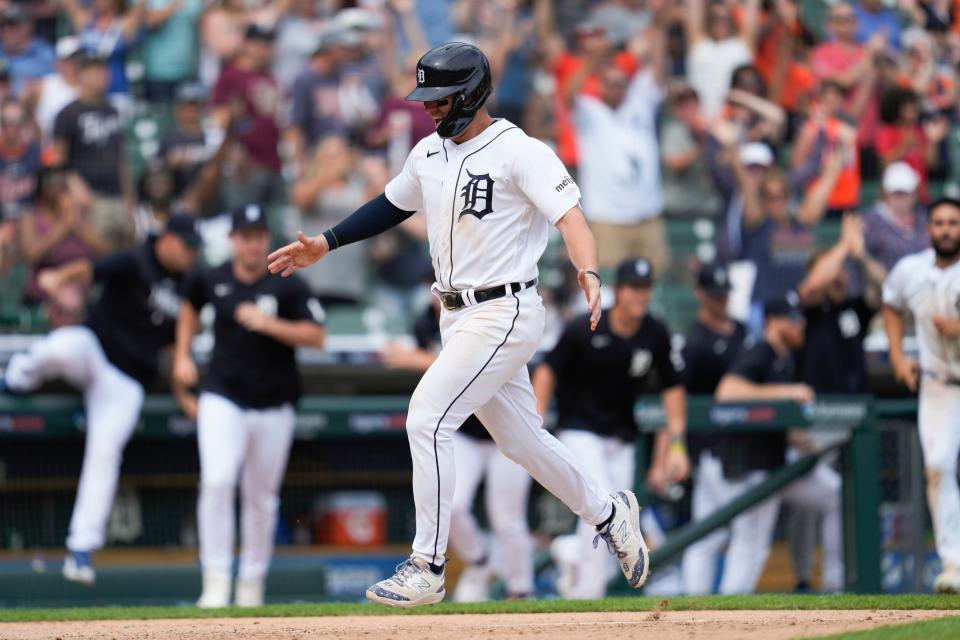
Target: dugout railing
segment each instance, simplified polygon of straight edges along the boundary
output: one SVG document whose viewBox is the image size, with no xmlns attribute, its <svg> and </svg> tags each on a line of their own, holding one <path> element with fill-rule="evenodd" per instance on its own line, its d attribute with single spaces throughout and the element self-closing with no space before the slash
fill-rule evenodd
<svg viewBox="0 0 960 640">
<path fill-rule="evenodd" d="M 833 431 L 842 434 L 840 464 L 844 479 L 844 529 L 848 588 L 852 591 L 872 593 L 881 591 L 880 565 L 879 465 L 876 420 L 878 409 L 888 413 L 887 401 L 848 396 L 822 399 L 806 408 L 787 403 L 750 403 L 716 404 L 707 398 L 690 398 L 688 405 L 689 430 L 762 431 L 801 428 Z M 5 459 L 11 448 L 4 445 L 19 440 L 43 441 L 58 438 L 78 449 L 84 418 L 79 398 L 71 395 L 43 395 L 24 398 L 0 397 L 0 497 L 45 490 L 48 486 L 69 496 L 76 479 L 61 477 L 59 483 L 45 483 L 18 473 L 29 461 Z M 393 436 L 403 437 L 407 396 L 373 396 L 329 397 L 314 396 L 304 398 L 298 410 L 297 441 L 335 442 L 337 438 L 361 442 L 378 437 L 402 446 Z M 654 567 L 674 561 L 688 545 L 772 494 L 813 467 L 822 452 L 777 470 L 763 483 L 722 508 L 707 520 L 669 532 L 667 542 L 653 553 Z M 172 399 L 167 396 L 149 396 L 146 402 L 135 439 L 159 445 L 172 439 L 192 439 L 194 426 L 178 412 Z M 654 431 L 662 420 L 662 412 L 655 398 L 646 398 L 637 404 L 637 417 L 643 431 Z M 365 473 L 369 476 L 392 472 L 397 496 L 408 493 L 409 474 L 385 469 L 374 462 Z M 909 400 L 896 404 L 898 415 L 915 415 L 915 401 Z M 196 475 L 187 473 L 180 489 L 187 492 L 196 487 Z M 334 481 L 349 483 L 356 475 L 347 474 Z M 180 579 L 183 584 L 193 583 L 193 572 Z M 4 600 L 9 604 L 15 587 L 11 584 Z M 305 476 L 302 485 L 313 482 L 313 476 Z M 62 544 L 60 537 L 49 544 Z M 3 546 L 9 539 L 4 530 Z M 0 522 L 0 531 L 9 523 Z M 637 456 L 645 455 L 640 447 Z"/>
</svg>

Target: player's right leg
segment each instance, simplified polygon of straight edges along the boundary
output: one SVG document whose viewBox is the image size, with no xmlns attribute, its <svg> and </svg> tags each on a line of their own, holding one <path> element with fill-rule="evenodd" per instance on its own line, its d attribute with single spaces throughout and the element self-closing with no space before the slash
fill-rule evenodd
<svg viewBox="0 0 960 640">
<path fill-rule="evenodd" d="M 558 583 L 562 583 L 567 591 L 563 596 L 573 599 L 595 599 L 604 597 L 610 574 L 610 557 L 605 548 L 597 548 L 593 543 L 596 533 L 595 527 L 581 520 L 577 524 L 576 533 L 578 544 L 578 549 L 573 566 L 569 566 L 569 558 L 564 558 L 562 542 L 555 555 L 559 571 Z M 577 459 L 585 468 L 595 470 L 595 477 L 603 493 L 610 493 L 617 488 L 610 467 L 612 463 L 608 456 L 610 452 L 607 439 L 595 433 L 583 430 L 562 430 L 556 435 L 559 442 L 576 455 Z M 572 572 L 572 585 L 566 586 L 570 579 L 567 572 Z"/>
<path fill-rule="evenodd" d="M 63 575 L 69 580 L 92 585 L 95 577 L 90 554 L 104 544 L 106 524 L 116 486 L 122 451 L 134 428 L 142 405 L 143 388 L 108 362 L 95 334 L 88 327 L 72 326 L 58 329 L 36 342 L 25 352 L 15 354 L 11 359 L 4 374 L 4 386 L 16 393 L 26 393 L 36 390 L 46 381 L 60 378 L 83 391 L 86 414 L 86 444 L 83 464 L 67 542 L 68 554 L 63 567 Z"/>
<path fill-rule="evenodd" d="M 682 569 L 685 594 L 690 595 L 700 595 L 712 593 L 716 587 L 718 563 L 729 536 L 729 529 L 723 528 L 714 531 L 688 547 L 683 556 Z M 725 503 L 721 489 L 724 483 L 721 462 L 708 452 L 704 452 L 701 456 L 695 472 L 691 500 L 691 516 L 694 523 L 704 519 Z"/>
<path fill-rule="evenodd" d="M 526 598 L 534 595 L 534 542 L 529 530 L 527 508 L 532 479 L 521 466 L 508 459 L 490 443 L 493 450 L 486 476 L 485 505 L 495 544 L 502 558 L 498 565 L 500 574 L 505 584 L 508 598 Z"/>
<path fill-rule="evenodd" d="M 465 565 L 458 579 L 453 598 L 455 602 L 478 602 L 488 600 L 490 583 L 493 575 L 488 546 L 473 511 L 473 506 L 477 491 L 495 448 L 492 442 L 480 440 L 458 432 L 453 435 L 454 448 L 457 462 L 455 466 L 455 489 L 451 506 L 450 545 Z"/>
<path fill-rule="evenodd" d="M 719 592 L 724 595 L 745 594 L 754 592 L 758 581 L 769 556 L 773 533 L 780 505 L 780 498 L 778 494 L 742 513 L 732 520 L 729 546 L 727 552 Z M 744 478 L 732 482 L 726 479 L 728 500 L 740 495 L 760 483 L 767 477 L 767 473 L 762 471 L 753 471 Z"/>
<path fill-rule="evenodd" d="M 597 541 L 604 540 L 612 554 L 617 555 L 619 567 L 632 587 L 638 588 L 645 583 L 649 571 L 648 551 L 640 531 L 640 506 L 631 490 L 623 489 L 610 494 L 605 493 L 596 479 L 596 472 L 589 472 L 573 453 L 542 427 L 542 420 L 536 410 L 536 402 L 526 367 L 521 367 L 476 414 L 488 429 L 503 454 L 524 467 L 530 475 L 588 524 L 595 527 Z"/>
<path fill-rule="evenodd" d="M 201 477 L 197 511 L 200 563 L 203 571 L 203 591 L 197 603 L 198 607 L 209 609 L 229 606 L 236 520 L 234 501 L 240 468 L 248 443 L 248 426 L 245 412 L 237 405 L 220 395 L 201 392 L 198 402 L 197 430 Z"/>
<path fill-rule="evenodd" d="M 944 569 L 934 582 L 935 591 L 947 593 L 960 593 L 960 493 L 957 482 L 957 460 L 960 447 L 960 387 L 944 384 L 930 377 L 923 377 L 919 396 L 919 433 L 923 452 L 927 486 L 927 498 L 935 535 L 937 551 Z"/>
</svg>

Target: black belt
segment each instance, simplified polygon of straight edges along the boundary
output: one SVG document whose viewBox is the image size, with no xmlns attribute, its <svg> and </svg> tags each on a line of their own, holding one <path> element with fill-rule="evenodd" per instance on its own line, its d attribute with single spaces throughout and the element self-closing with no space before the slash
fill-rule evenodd
<svg viewBox="0 0 960 640">
<path fill-rule="evenodd" d="M 440 299 L 444 308 L 448 310 L 456 310 L 472 304 L 477 304 L 507 296 L 509 287 L 509 293 L 513 293 L 536 286 L 539 278 L 535 278 L 525 283 L 514 282 L 507 285 L 502 285 L 479 290 L 473 290 L 469 292 L 439 292 Z M 465 301 L 465 294 L 468 300 L 471 296 L 476 302 L 469 302 Z"/>
</svg>

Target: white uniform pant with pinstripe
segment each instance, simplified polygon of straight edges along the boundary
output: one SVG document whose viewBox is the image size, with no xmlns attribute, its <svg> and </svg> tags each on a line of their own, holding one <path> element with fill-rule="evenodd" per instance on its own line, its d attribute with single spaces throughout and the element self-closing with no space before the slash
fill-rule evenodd
<svg viewBox="0 0 960 640">
<path fill-rule="evenodd" d="M 505 456 L 519 464 L 536 480 L 588 523 L 600 524 L 611 512 L 611 499 L 566 447 L 542 427 L 526 365 L 539 345 L 544 323 L 544 308 L 536 289 L 527 289 L 512 295 L 454 311 L 443 310 L 440 321 L 443 347 L 435 362 L 426 372 L 412 395 L 406 423 L 413 465 L 413 487 L 416 510 L 416 531 L 413 554 L 435 564 L 442 564 L 447 546 L 455 481 L 453 434 L 470 414 L 476 414 Z"/>
</svg>

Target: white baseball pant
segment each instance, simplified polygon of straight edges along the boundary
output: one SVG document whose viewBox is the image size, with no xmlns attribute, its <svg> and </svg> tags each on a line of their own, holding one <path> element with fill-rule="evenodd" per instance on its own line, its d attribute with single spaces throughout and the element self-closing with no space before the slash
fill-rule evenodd
<svg viewBox="0 0 960 640">
<path fill-rule="evenodd" d="M 123 450 L 137 424 L 144 397 L 143 387 L 108 361 L 96 336 L 88 327 L 70 326 L 55 330 L 45 338 L 33 344 L 27 352 L 15 354 L 11 359 L 5 373 L 6 383 L 16 392 L 33 392 L 46 381 L 60 378 L 83 392 L 86 426 L 84 458 L 66 544 L 69 549 L 76 551 L 93 551 L 104 546 L 106 528 L 118 481 Z"/>
<path fill-rule="evenodd" d="M 820 463 L 809 473 L 793 482 L 777 494 L 735 518 L 730 526 L 730 539 L 719 589 L 720 594 L 745 594 L 754 592 L 769 555 L 774 528 L 782 501 L 819 512 L 821 516 L 821 542 L 823 549 L 822 590 L 830 592 L 843 589 L 844 569 L 842 549 L 841 494 L 841 478 L 837 472 L 824 463 Z M 735 481 L 723 478 L 720 486 L 721 504 L 729 502 L 766 479 L 766 471 L 754 471 Z M 787 453 L 787 462 L 795 461 L 800 455 L 790 448 Z"/>
<path fill-rule="evenodd" d="M 636 451 L 635 444 L 613 437 L 609 437 L 582 430 L 561 430 L 557 438 L 571 451 L 576 452 L 576 456 L 583 466 L 596 471 L 597 480 L 602 490 L 608 493 L 624 487 L 632 487 L 634 483 Z M 604 597 L 611 575 L 617 568 L 615 556 L 610 555 L 605 545 L 592 546 L 596 532 L 595 527 L 581 520 L 578 524 L 576 535 L 578 539 L 577 545 L 579 552 L 574 563 L 574 581 L 570 589 L 569 597 L 575 599 L 594 599 Z"/>
<path fill-rule="evenodd" d="M 211 393 L 201 393 L 198 402 L 198 442 L 201 472 L 198 514 L 200 561 L 204 570 L 230 574 L 232 568 L 236 520 L 235 509 L 235 491 L 239 479 L 241 494 L 241 550 L 238 580 L 262 580 L 266 575 L 272 555 L 279 503 L 279 490 L 284 474 L 295 427 L 295 411 L 290 404 L 266 409 L 244 409 L 222 396 Z"/>
<path fill-rule="evenodd" d="M 682 569 L 685 594 L 698 595 L 712 593 L 716 585 L 719 560 L 729 539 L 729 528 L 723 527 L 715 530 L 688 547 L 683 556 Z M 691 517 L 693 522 L 702 521 L 724 503 L 722 463 L 708 451 L 702 451 L 694 477 L 691 498 Z"/>
<path fill-rule="evenodd" d="M 526 289 L 512 295 L 440 314 L 443 349 L 421 380 L 411 398 L 407 420 L 407 431 L 413 465 L 413 488 L 416 511 L 416 534 L 413 546 L 414 555 L 434 564 L 443 564 L 448 541 L 455 476 L 453 434 L 470 414 L 477 414 L 504 455 L 524 467 L 530 475 L 588 523 L 597 525 L 612 513 L 612 501 L 578 460 L 545 429 L 539 416 L 526 364 L 538 347 L 544 324 L 544 307 L 536 289 Z"/>
<path fill-rule="evenodd" d="M 484 502 L 494 541 L 500 552 L 501 566 L 496 567 L 509 594 L 527 594 L 533 592 L 533 541 L 527 523 L 527 508 L 531 479 L 524 469 L 504 456 L 492 441 L 482 440 L 455 432 L 453 437 L 456 460 L 455 480 L 456 484 L 451 509 L 450 544 L 459 557 L 470 564 L 480 562 L 488 553 L 484 538 L 472 509 L 477 490 L 481 481 L 485 482 Z"/>
<path fill-rule="evenodd" d="M 945 384 L 925 375 L 920 386 L 918 424 L 926 476 L 927 499 L 934 530 L 936 547 L 943 565 L 960 569 L 960 492 L 957 481 L 957 463 L 960 452 L 960 386 Z"/>
<path fill-rule="evenodd" d="M 21 393 L 37 390 L 45 381 L 60 378 L 83 392 L 83 402 L 87 420 L 83 462 L 67 538 L 67 548 L 77 551 L 92 551 L 103 547 L 110 511 L 117 488 L 124 448 L 137 425 L 143 403 L 143 386 L 109 362 L 94 332 L 84 326 L 69 326 L 53 331 L 44 339 L 34 343 L 27 352 L 14 354 L 7 367 L 5 379 L 12 390 Z"/>
</svg>

